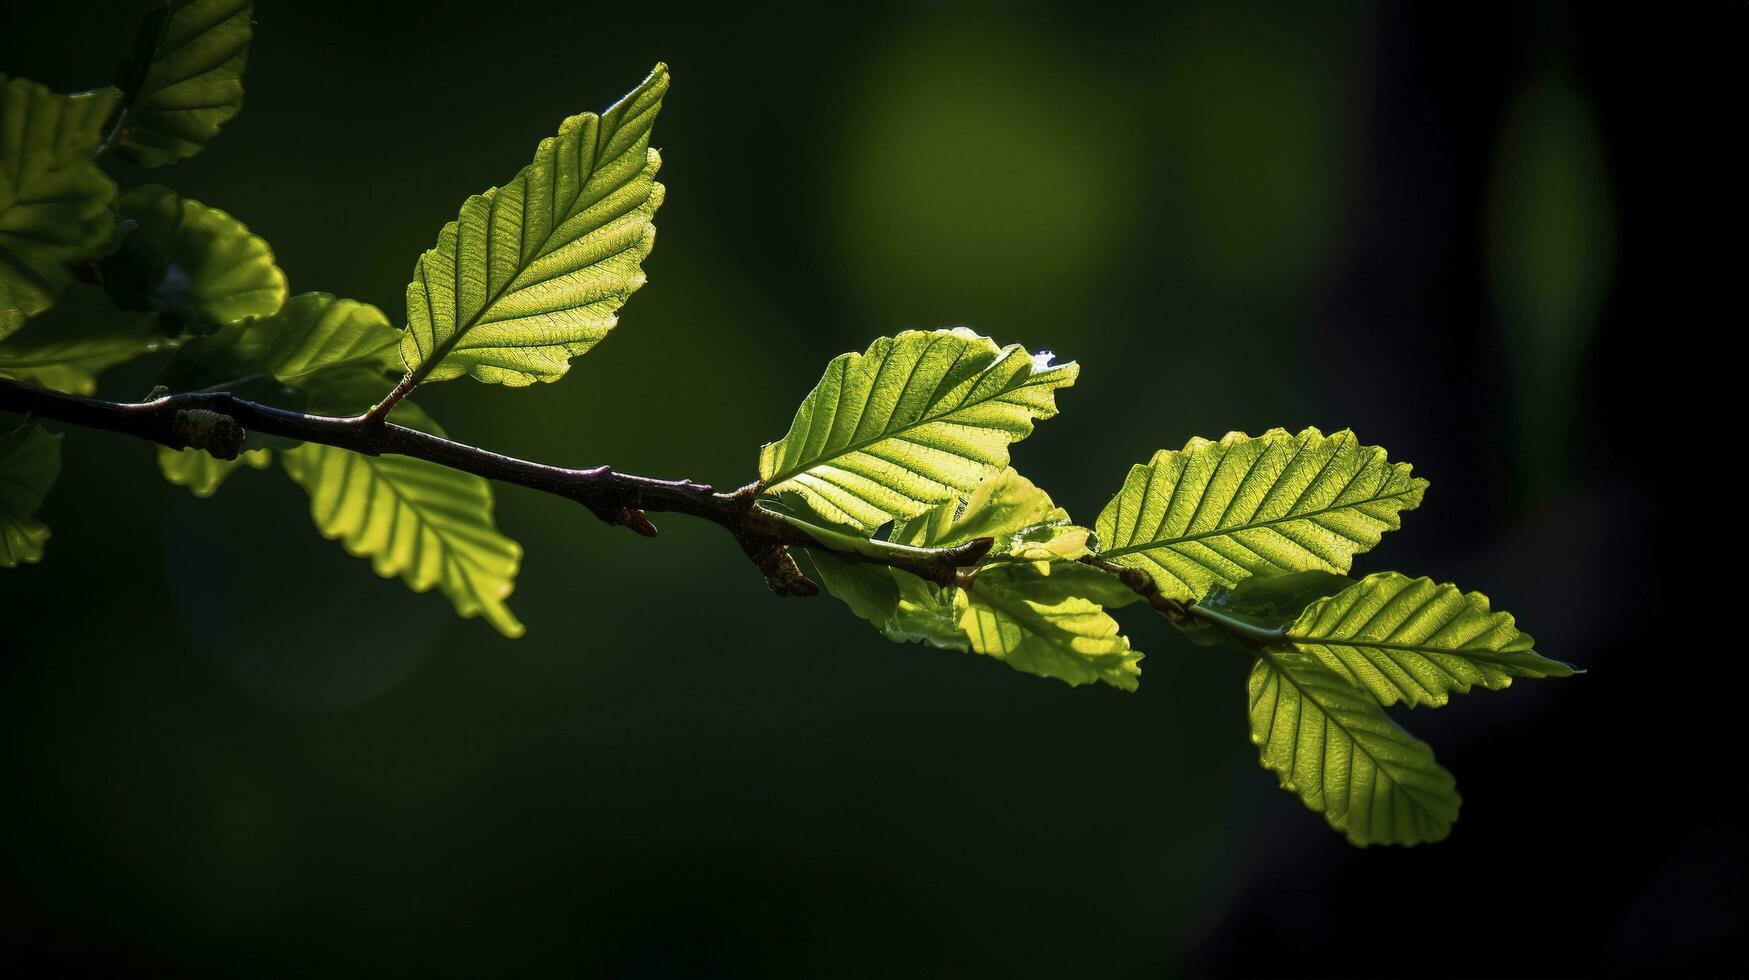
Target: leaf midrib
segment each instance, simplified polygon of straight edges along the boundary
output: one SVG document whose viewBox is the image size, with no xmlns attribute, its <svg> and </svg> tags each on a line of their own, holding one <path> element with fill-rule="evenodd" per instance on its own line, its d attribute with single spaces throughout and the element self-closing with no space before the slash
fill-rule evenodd
<svg viewBox="0 0 1749 980">
<path fill-rule="evenodd" d="M 1282 637 L 1291 642 L 1316 644 L 1322 646 L 1347 646 L 1428 654 L 1440 653 L 1487 660 L 1502 658 L 1511 653 L 1534 653 L 1533 648 L 1521 651 L 1493 650 L 1485 648 L 1445 648 L 1379 641 L 1308 636 L 1287 633 Z"/>
<path fill-rule="evenodd" d="M 466 334 L 480 325 L 487 312 L 508 294 L 513 286 L 520 282 L 522 275 L 538 261 L 546 256 L 546 251 L 563 225 L 577 215 L 571 214 L 562 222 L 549 217 L 550 228 L 535 255 L 526 265 L 519 266 L 515 274 L 507 279 L 491 296 L 484 300 L 478 311 L 463 325 L 458 323 L 449 338 L 435 346 L 419 369 L 409 371 L 407 376 L 417 383 L 438 366 L 455 348 Z M 594 151 L 594 162 L 590 168 L 589 178 L 599 172 L 602 164 L 600 157 L 603 147 L 611 144 L 612 140 L 624 126 L 623 120 L 611 136 L 605 133 L 597 116 L 598 123 Z M 493 199 L 488 208 L 486 237 L 488 252 L 488 268 L 490 264 L 490 250 L 493 240 L 491 233 L 491 218 L 497 207 L 497 196 L 503 188 L 492 188 Z M 639 168 L 624 182 L 604 192 L 602 199 L 641 176 L 648 164 L 647 160 L 644 168 Z M 426 291 L 428 316 L 432 307 L 429 284 L 423 269 L 423 256 L 421 262 L 421 280 Z M 566 209 L 575 207 L 588 181 L 584 178 Z M 456 263 L 460 258 L 460 234 L 461 220 L 459 216 L 453 223 L 457 226 Z M 454 289 L 459 291 L 461 279 L 459 265 L 452 273 Z M 628 245 L 594 264 L 619 256 L 635 245 Z M 526 186 L 521 225 L 527 226 Z M 535 165 L 531 162 L 513 180 L 520 179 Z"/>
<path fill-rule="evenodd" d="M 1421 791 L 1402 781 L 1386 767 L 1385 763 L 1356 737 L 1354 730 L 1336 718 L 1331 709 L 1310 696 L 1306 687 L 1295 680 L 1290 671 L 1271 655 L 1265 653 L 1264 658 L 1282 681 L 1294 687 L 1299 697 L 1313 704 L 1325 718 L 1327 722 L 1339 728 L 1349 740 L 1352 749 L 1367 757 L 1379 773 L 1388 773 L 1393 786 L 1416 801 L 1420 806 Z M 1298 726 L 1300 722 L 1296 720 L 1296 736 L 1293 742 L 1298 743 Z M 1435 815 L 1429 808 L 1421 806 L 1430 815 Z"/>
<path fill-rule="evenodd" d="M 1263 521 L 1257 521 L 1171 538 L 1156 539 L 1140 544 L 1134 544 L 1102 551 L 1102 556 L 1113 557 L 1153 550 L 1215 537 L 1235 534 L 1248 530 L 1266 528 L 1298 520 L 1304 520 L 1330 513 L 1352 509 L 1366 504 L 1391 500 L 1408 496 L 1417 488 L 1411 487 L 1394 493 L 1384 494 Z"/>
<path fill-rule="evenodd" d="M 1024 384 L 1002 389 L 990 397 L 974 402 L 962 402 L 939 414 L 927 416 L 899 428 L 887 430 L 863 440 L 853 441 L 833 453 L 793 467 L 762 482 L 768 490 L 829 462 L 864 450 L 878 443 L 901 437 L 906 432 L 948 420 L 952 415 L 969 407 L 988 403 L 1002 396 L 1044 383 L 1040 379 L 1068 365 L 1056 365 L 1048 372 L 1034 372 Z M 994 361 L 975 377 L 980 377 L 1009 357 L 1016 348 Z"/>
</svg>

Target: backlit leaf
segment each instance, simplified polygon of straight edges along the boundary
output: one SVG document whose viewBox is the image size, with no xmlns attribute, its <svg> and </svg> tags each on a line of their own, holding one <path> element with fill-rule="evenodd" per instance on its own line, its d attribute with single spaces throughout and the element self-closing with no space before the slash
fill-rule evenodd
<svg viewBox="0 0 1749 980">
<path fill-rule="evenodd" d="M 1449 832 L 1461 802 L 1450 774 L 1438 765 L 1429 746 L 1409 735 L 1388 717 L 1375 699 L 1302 652 L 1272 650 L 1256 661 L 1248 681 L 1251 740 L 1260 747 L 1262 765 L 1276 772 L 1283 788 L 1298 794 L 1308 807 L 1321 813 L 1354 844 L 1412 844 L 1442 840 Z"/>
<path fill-rule="evenodd" d="M 252 0 L 158 0 L 148 11 L 135 38 L 132 52 L 121 68 L 118 84 L 126 94 L 127 110 L 115 147 L 135 162 L 148 167 L 162 166 L 198 154 L 243 107 L 242 79 L 252 38 Z"/>
<path fill-rule="evenodd" d="M 457 219 L 442 228 L 436 245 L 419 259 L 407 291 L 408 327 L 400 348 L 407 370 L 415 380 L 443 380 L 471 374 L 479 380 L 517 386 L 556 380 L 568 371 L 570 359 L 588 351 L 617 323 L 616 310 L 646 281 L 640 265 L 654 243 L 653 215 L 663 200 L 664 188 L 654 180 L 661 158 L 648 141 L 670 81 L 666 66 L 659 64 L 640 86 L 599 116 L 588 112 L 564 120 L 556 136 L 541 141 L 532 162 L 507 184 L 466 200 Z"/>
<path fill-rule="evenodd" d="M 1277 428 L 1255 438 L 1232 432 L 1217 442 L 1193 438 L 1182 451 L 1161 451 L 1147 464 L 1133 467 L 1119 493 L 1106 505 L 1095 526 L 1103 558 L 1146 572 L 1168 598 L 1200 600 L 1216 587 L 1231 586 L 1248 575 L 1315 570 L 1347 572 L 1354 555 L 1376 545 L 1383 532 L 1400 527 L 1400 512 L 1418 506 L 1427 481 L 1411 476 L 1408 463 L 1389 463 L 1382 448 L 1360 446 L 1352 433 L 1345 430 L 1326 437 L 1313 427 L 1293 436 Z"/>
<path fill-rule="evenodd" d="M 33 517 L 60 472 L 60 436 L 50 434 L 37 426 L 25 424 L 0 437 L 0 568 L 41 561 L 44 543 L 50 536 L 50 528 Z"/>
<path fill-rule="evenodd" d="M 892 518 L 913 517 L 941 502 L 962 499 L 1008 464 L 1010 444 L 1030 434 L 1035 420 L 1055 416 L 1054 391 L 1075 382 L 1077 364 L 1050 365 L 1048 355 L 1033 356 L 1017 345 L 1001 348 L 988 338 L 958 329 L 908 332 L 875 341 L 864 354 L 844 354 L 832 361 L 820 383 L 804 400 L 787 435 L 761 450 L 760 477 L 768 491 L 794 491 L 825 518 L 871 532 Z"/>
<path fill-rule="evenodd" d="M 1368 691 L 1383 704 L 1445 705 L 1451 693 L 1466 693 L 1476 684 L 1490 690 L 1504 689 L 1514 677 L 1536 678 L 1573 676 L 1572 666 L 1537 655 L 1530 636 L 1518 630 L 1510 613 L 1492 611 L 1487 597 L 1478 592 L 1462 593 L 1456 586 L 1384 571 L 1370 576 L 1338 593 L 1310 604 L 1287 630 L 1286 639 L 1335 674 Z"/>
<path fill-rule="evenodd" d="M 821 535 L 805 524 L 828 548 L 809 550 L 826 589 L 891 639 L 985 654 L 1024 672 L 1061 679 L 1074 686 L 1099 680 L 1128 691 L 1136 688 L 1140 659 L 1099 601 L 1111 595 L 1119 605 L 1137 597 L 1112 576 L 1072 560 L 1026 560 L 980 566 L 959 585 L 942 586 L 894 568 L 850 559 L 844 552 L 879 555 L 881 548 L 924 554 L 987 536 L 997 541 L 996 561 L 1022 556 L 1032 544 L 1015 545 L 1029 528 L 1069 528 L 1068 516 L 1042 491 L 1009 468 L 986 481 L 965 501 L 950 499 L 912 518 L 896 521 L 889 541 L 868 542 L 843 527 Z"/>
<path fill-rule="evenodd" d="M 70 278 L 66 265 L 94 254 L 110 238 L 114 225 L 109 206 L 115 195 L 115 186 L 93 161 L 93 152 L 102 140 L 104 123 L 114 108 L 119 93 L 111 88 L 64 97 L 30 81 L 0 76 L 0 339 L 16 331 L 30 317 L 49 307 Z"/>
<path fill-rule="evenodd" d="M 1129 640 L 1119 633 L 1119 626 L 1099 604 L 1076 594 L 1076 580 L 1053 574 L 1054 566 L 1030 564 L 993 567 L 978 574 L 968 590 L 968 602 L 960 623 L 975 652 L 998 658 L 1019 671 L 1059 679 L 1073 686 L 1099 681 L 1129 692 L 1137 689 L 1142 653 L 1131 649 Z"/>
<path fill-rule="evenodd" d="M 310 494 L 312 520 L 324 537 L 340 540 L 349 553 L 369 559 L 380 577 L 399 577 L 417 593 L 438 587 L 464 619 L 479 615 L 507 637 L 521 636 L 525 629 L 503 601 L 511 594 L 523 550 L 497 530 L 493 517 L 493 496 L 490 483 L 482 478 L 423 460 L 393 455 L 373 457 L 315 443 L 305 443 L 281 454 L 286 472 Z M 403 401 L 391 418 L 399 423 L 435 432 L 436 428 L 415 406 Z"/>
<path fill-rule="evenodd" d="M 245 466 L 258 470 L 267 469 L 271 464 L 271 451 L 265 449 L 245 451 L 233 460 L 219 460 L 203 450 L 195 449 L 173 450 L 163 446 L 157 446 L 158 464 L 167 481 L 174 485 L 185 486 L 198 498 L 211 497 L 228 476 Z"/>
</svg>

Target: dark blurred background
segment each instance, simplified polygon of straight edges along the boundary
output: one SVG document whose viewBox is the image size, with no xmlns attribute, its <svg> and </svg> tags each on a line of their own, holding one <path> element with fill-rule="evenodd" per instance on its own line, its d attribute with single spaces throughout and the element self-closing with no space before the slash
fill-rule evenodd
<svg viewBox="0 0 1749 980">
<path fill-rule="evenodd" d="M 1082 383 L 1016 455 L 1018 465 L 1089 522 L 1133 463 L 1196 434 L 1349 425 L 1433 481 L 1424 506 L 1357 567 L 1426 574 L 1490 593 L 1557 656 L 1592 672 L 1400 715 L 1456 774 L 1467 805 L 1447 843 L 1355 851 L 1259 768 L 1244 718 L 1244 658 L 1194 647 L 1132 608 L 1125 624 L 1148 658 L 1140 694 L 1069 688 L 969 656 L 889 644 L 832 600 L 778 601 L 718 529 L 672 517 L 646 542 L 553 498 L 501 487 L 499 519 L 528 552 L 513 604 L 530 631 L 515 643 L 372 571 L 314 532 L 302 493 L 278 472 L 242 472 L 206 502 L 160 480 L 147 445 L 83 431 L 68 438 L 46 562 L 0 577 L 0 960 L 17 973 L 484 974 L 983 976 L 1741 974 L 1745 847 L 1733 647 L 1676 597 L 1695 565 L 1668 551 L 1664 480 L 1703 476 L 1711 456 L 1681 385 L 1705 330 L 1741 328 L 1742 311 L 1708 308 L 1700 230 L 1741 228 L 1715 192 L 1743 176 L 1719 151 L 1742 122 L 1745 4 L 901 4 L 883 8 L 542 2 L 382 4 L 262 0 L 244 112 L 200 158 L 146 176 L 234 213 L 271 242 L 293 285 L 374 301 L 399 320 L 411 263 L 467 195 L 510 178 L 564 115 L 605 105 L 665 59 L 675 84 L 656 132 L 669 191 L 648 276 L 614 334 L 559 383 L 519 391 L 457 380 L 420 395 L 456 436 L 529 458 L 739 484 L 831 356 L 900 329 L 958 323 L 1083 362 Z M 69 90 L 107 83 L 136 13 L 123 2 L 8 0 L 0 11 L 0 69 Z M 134 398 L 151 373 L 124 368 L 103 389 Z"/>
</svg>

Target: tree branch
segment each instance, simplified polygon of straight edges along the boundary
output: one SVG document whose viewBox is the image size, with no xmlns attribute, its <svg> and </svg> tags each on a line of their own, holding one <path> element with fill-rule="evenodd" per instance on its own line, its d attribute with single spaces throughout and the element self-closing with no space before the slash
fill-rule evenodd
<svg viewBox="0 0 1749 980">
<path fill-rule="evenodd" d="M 565 468 L 511 457 L 390 422 L 375 412 L 353 417 L 318 416 L 271 407 L 222 392 L 176 393 L 144 402 L 115 402 L 66 394 L 0 378 L 0 409 L 141 438 L 174 449 L 197 448 L 221 459 L 234 459 L 242 450 L 247 431 L 327 445 L 371 456 L 400 455 L 574 500 L 605 521 L 651 537 L 657 532 L 646 513 L 676 513 L 705 519 L 726 529 L 760 570 L 772 592 L 787 596 L 817 595 L 818 587 L 804 576 L 789 553 L 789 547 L 825 547 L 809 535 L 756 506 L 757 483 L 726 494 L 690 480 L 664 480 L 616 472 L 608 466 Z M 901 569 L 942 585 L 953 584 L 955 569 L 975 563 L 992 545 L 986 537 L 952 548 L 932 550 L 922 555 L 848 556 Z"/>
</svg>

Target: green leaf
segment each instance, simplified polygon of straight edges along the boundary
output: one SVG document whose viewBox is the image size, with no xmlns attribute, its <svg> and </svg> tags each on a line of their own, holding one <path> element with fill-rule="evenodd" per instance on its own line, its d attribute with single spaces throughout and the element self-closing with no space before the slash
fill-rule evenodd
<svg viewBox="0 0 1749 980">
<path fill-rule="evenodd" d="M 1129 692 L 1138 687 L 1142 654 L 1133 650 L 1116 623 L 1099 604 L 1078 595 L 1078 579 L 1056 575 L 1054 565 L 1031 564 L 994 567 L 979 573 L 972 583 L 960 624 L 975 652 L 999 659 L 1018 670 L 1063 681 L 1073 686 L 1099 681 Z"/>
<path fill-rule="evenodd" d="M 103 125 L 115 106 L 118 93 L 111 88 L 64 97 L 34 82 L 0 76 L 0 339 L 14 332 L 29 318 L 48 308 L 70 278 L 66 265 L 94 254 L 111 236 L 114 224 L 108 208 L 115 195 L 115 186 L 94 163 L 92 154 L 103 138 Z"/>
<path fill-rule="evenodd" d="M 340 540 L 350 554 L 371 558 L 375 572 L 384 578 L 398 576 L 417 593 L 440 588 L 464 619 L 480 615 L 507 637 L 521 636 L 525 628 L 503 602 L 512 592 L 522 552 L 520 545 L 497 531 L 493 518 L 493 495 L 488 480 L 423 460 L 391 455 L 372 457 L 310 442 L 282 453 L 285 471 L 310 494 L 312 519 L 324 537 Z M 403 400 L 392 420 L 429 431 L 441 431 L 419 410 Z"/>
<path fill-rule="evenodd" d="M 1297 793 L 1310 809 L 1323 813 L 1333 828 L 1343 831 L 1352 844 L 1414 844 L 1445 839 L 1462 803 L 1450 774 L 1436 763 L 1430 746 L 1411 736 L 1387 716 L 1372 696 L 1324 668 L 1317 660 L 1300 652 L 1271 650 L 1256 662 L 1248 679 L 1251 740 L 1261 748 L 1261 764 L 1277 773 L 1283 788 Z"/>
<path fill-rule="evenodd" d="M 258 470 L 265 470 L 271 465 L 271 451 L 264 449 L 245 451 L 233 460 L 219 460 L 203 450 L 194 449 L 174 450 L 160 445 L 157 449 L 158 464 L 167 481 L 174 485 L 187 487 L 198 499 L 212 496 L 228 476 L 245 466 Z"/>
<path fill-rule="evenodd" d="M 117 202 L 121 217 L 135 226 L 118 249 L 101 263 L 106 288 L 119 307 L 157 314 L 166 333 L 209 333 L 215 326 L 276 313 L 287 299 L 288 283 L 266 242 L 229 214 L 154 184 L 128 190 Z"/>
<path fill-rule="evenodd" d="M 1491 611 L 1488 597 L 1476 592 L 1465 594 L 1453 585 L 1386 572 L 1369 576 L 1338 593 L 1309 605 L 1286 631 L 1286 639 L 1331 672 L 1366 690 L 1382 704 L 1445 705 L 1451 693 L 1467 693 L 1475 684 L 1494 691 L 1509 686 L 1513 677 L 1538 678 L 1572 676 L 1574 667 L 1536 654 L 1531 636 L 1518 630 L 1510 613 Z"/>
<path fill-rule="evenodd" d="M 121 66 L 117 83 L 125 94 L 126 111 L 115 146 L 133 161 L 147 167 L 161 166 L 198 154 L 243 107 L 242 79 L 252 38 L 252 2 L 248 0 L 159 0 L 148 12 L 137 32 L 129 58 Z"/>
<path fill-rule="evenodd" d="M 618 322 L 615 312 L 645 280 L 641 265 L 654 243 L 653 215 L 663 200 L 664 188 L 654 180 L 661 158 L 649 144 L 651 129 L 669 85 L 667 66 L 658 64 L 645 82 L 599 116 L 589 112 L 565 119 L 556 136 L 541 141 L 533 161 L 504 186 L 467 199 L 458 218 L 442 228 L 436 246 L 419 258 L 407 293 L 408 327 L 400 349 L 410 379 L 437 381 L 471 374 L 478 380 L 516 386 L 556 380 L 568 371 L 570 359 L 589 351 Z"/>
<path fill-rule="evenodd" d="M 1388 462 L 1384 449 L 1360 446 L 1352 433 L 1345 430 L 1328 437 L 1309 427 L 1295 436 L 1277 428 L 1255 438 L 1232 432 L 1217 442 L 1193 438 L 1181 452 L 1161 451 L 1147 464 L 1133 467 L 1119 493 L 1106 505 L 1095 526 L 1104 558 L 1146 572 L 1167 598 L 1198 601 L 1217 587 L 1233 585 L 1248 575 L 1311 570 L 1347 572 L 1354 555 L 1376 545 L 1383 532 L 1400 527 L 1399 512 L 1419 505 L 1427 481 L 1411 476 L 1409 464 Z"/>
<path fill-rule="evenodd" d="M 208 336 L 188 340 L 162 372 L 158 382 L 178 392 L 208 387 L 265 374 L 287 385 L 305 389 L 320 388 L 326 380 L 342 375 L 370 377 L 368 397 L 372 402 L 386 394 L 393 384 L 386 380 L 399 366 L 397 347 L 401 335 L 375 306 L 323 293 L 306 293 L 290 298 L 276 314 L 236 322 Z"/>
<path fill-rule="evenodd" d="M 924 547 L 868 538 L 855 529 L 833 525 L 811 512 L 798 495 L 786 494 L 763 500 L 760 507 L 812 535 L 823 547 L 807 549 L 818 576 L 830 594 L 845 602 L 855 614 L 874 624 L 887 638 L 896 642 L 917 642 L 944 649 L 969 650 L 969 643 L 957 624 L 966 602 L 957 588 L 947 588 L 881 564 L 859 561 L 848 555 L 859 555 L 874 558 L 927 558 L 946 543 Z"/>
<path fill-rule="evenodd" d="M 941 586 L 900 570 L 841 557 L 845 551 L 880 557 L 885 549 L 904 554 L 956 546 L 981 537 L 994 537 L 1000 548 L 1019 539 L 1027 528 L 1067 526 L 1068 516 L 1042 491 L 1010 468 L 982 483 L 966 502 L 948 500 L 915 517 L 896 522 L 889 542 L 856 538 L 853 530 L 840 528 L 818 534 L 818 524 L 798 523 L 833 550 L 809 549 L 825 588 L 893 640 L 985 654 L 1031 674 L 1058 678 L 1075 686 L 1099 680 L 1129 691 L 1136 687 L 1140 659 L 1099 601 L 1110 595 L 1117 605 L 1136 600 L 1135 594 L 1109 575 L 1074 561 L 1022 561 L 979 567 L 967 588 Z M 1021 543 L 1019 551 L 997 552 L 1011 558 L 1031 545 Z M 1060 525 L 1040 524 L 1041 519 L 1066 522 Z"/>
<path fill-rule="evenodd" d="M 802 403 L 787 435 L 762 449 L 759 474 L 767 491 L 795 491 L 818 513 L 832 521 L 872 531 L 890 519 L 917 516 L 934 505 L 962 497 L 1008 465 L 1009 445 L 1031 433 L 1034 420 L 1055 416 L 1054 390 L 1073 384 L 1079 370 L 1077 364 L 1050 365 L 1048 353 L 1035 357 L 1017 345 L 1006 347 L 964 329 L 909 332 L 875 341 L 864 354 L 846 354 L 832 360 L 819 384 Z"/>
<path fill-rule="evenodd" d="M 0 342 L 0 376 L 87 397 L 95 392 L 98 373 L 111 367 L 160 350 L 165 344 L 164 338 L 134 317 L 133 322 L 117 321 L 112 310 L 107 320 L 90 319 L 68 323 L 50 323 L 62 310 L 58 310 L 28 325 L 23 331 Z"/>
<path fill-rule="evenodd" d="M 50 537 L 50 529 L 32 516 L 54 483 L 60 471 L 60 436 L 50 434 L 37 426 L 25 424 L 0 438 L 0 566 L 9 568 L 42 560 L 44 542 Z"/>
<path fill-rule="evenodd" d="M 1048 494 L 1009 466 L 979 483 L 962 505 L 957 498 L 934 506 L 914 517 L 895 520 L 891 539 L 902 543 L 929 542 L 932 547 L 955 546 L 984 536 L 995 542 L 984 560 L 1017 559 L 1030 561 L 1073 560 L 1088 553 L 1089 530 L 1073 525 L 1067 512 L 1054 504 Z"/>
</svg>

